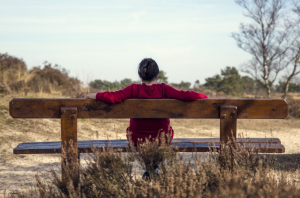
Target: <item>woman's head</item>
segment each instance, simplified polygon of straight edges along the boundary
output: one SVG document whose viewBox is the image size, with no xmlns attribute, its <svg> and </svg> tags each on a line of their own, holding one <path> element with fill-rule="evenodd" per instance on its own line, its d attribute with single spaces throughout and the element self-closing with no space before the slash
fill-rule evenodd
<svg viewBox="0 0 300 198">
<path fill-rule="evenodd" d="M 143 81 L 153 81 L 159 73 L 159 68 L 157 64 L 153 59 L 149 58 L 145 58 L 140 62 L 138 70 L 138 73 L 140 77 Z"/>
</svg>

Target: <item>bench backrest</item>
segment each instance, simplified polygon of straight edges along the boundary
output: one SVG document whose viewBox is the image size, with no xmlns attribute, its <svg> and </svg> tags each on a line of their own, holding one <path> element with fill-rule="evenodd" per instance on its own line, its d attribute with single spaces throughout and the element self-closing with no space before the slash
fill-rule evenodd
<svg viewBox="0 0 300 198">
<path fill-rule="evenodd" d="M 205 99 L 188 102 L 172 99 L 129 99 L 124 101 L 124 102 L 113 105 L 94 100 L 86 99 L 38 99 L 16 98 L 9 102 L 9 109 L 10 115 L 14 118 L 61 118 L 61 107 L 77 107 L 77 118 L 180 118 L 195 118 L 220 119 L 220 106 L 235 106 L 237 109 L 236 119 L 284 119 L 288 114 L 288 105 L 285 100 L 281 99 Z"/>
</svg>

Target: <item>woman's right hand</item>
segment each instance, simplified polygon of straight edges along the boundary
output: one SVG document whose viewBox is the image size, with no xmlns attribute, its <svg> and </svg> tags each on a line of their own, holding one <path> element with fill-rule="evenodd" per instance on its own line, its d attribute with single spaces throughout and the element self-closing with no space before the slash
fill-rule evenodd
<svg viewBox="0 0 300 198">
<path fill-rule="evenodd" d="M 84 98 L 85 99 L 96 99 L 96 94 L 98 93 L 89 93 L 85 95 Z"/>
</svg>

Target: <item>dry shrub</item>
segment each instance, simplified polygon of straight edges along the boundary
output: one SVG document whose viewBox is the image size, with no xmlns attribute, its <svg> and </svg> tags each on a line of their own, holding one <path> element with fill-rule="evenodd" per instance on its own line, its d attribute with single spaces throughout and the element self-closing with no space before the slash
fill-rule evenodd
<svg viewBox="0 0 300 198">
<path fill-rule="evenodd" d="M 222 151 L 219 155 L 213 148 L 207 155 L 207 157 L 199 157 L 199 155 L 193 154 L 191 160 L 185 161 L 176 154 L 176 148 L 170 145 L 147 142 L 139 147 L 128 147 L 125 154 L 110 148 L 94 148 L 91 157 L 87 161 L 87 166 L 79 168 L 80 176 L 80 180 L 79 184 L 74 185 L 74 178 L 68 174 L 71 181 L 66 185 L 63 184 L 58 176 L 53 171 L 53 182 L 48 184 L 41 182 L 38 176 L 36 177 L 37 181 L 37 187 L 26 193 L 17 192 L 11 197 L 283 197 L 288 195 L 290 197 L 297 197 L 300 193 L 299 186 L 293 176 L 288 176 L 281 172 L 276 172 L 276 158 L 258 155 L 258 150 L 252 149 L 248 146 L 235 148 L 232 144 L 222 145 Z M 150 173 L 150 180 L 144 180 L 140 177 L 133 174 L 133 165 L 140 162 Z M 159 168 L 159 175 L 154 174 L 152 163 L 157 160 L 161 162 Z M 248 144 L 244 141 L 243 145 Z"/>
<path fill-rule="evenodd" d="M 287 100 L 289 108 L 289 115 L 295 118 L 300 118 L 300 100 L 298 99 L 288 98 Z"/>
<path fill-rule="evenodd" d="M 27 67 L 24 61 L 15 57 L 11 56 L 7 54 L 0 54 L 0 93 L 9 94 L 13 91 L 19 91 L 22 86 L 24 86 L 24 77 L 26 76 L 27 72 Z"/>
<path fill-rule="evenodd" d="M 80 92 L 81 90 L 81 81 L 76 78 L 70 77 L 68 75 L 68 71 L 63 68 L 62 69 L 57 65 L 56 64 L 53 68 L 50 63 L 45 63 L 43 70 L 39 67 L 34 67 L 29 73 L 33 75 L 33 76 L 27 83 L 27 87 L 32 91 L 37 92 L 52 93 L 50 92 L 54 90 L 57 91 L 61 91 L 63 95 L 76 97 L 76 93 Z"/>
<path fill-rule="evenodd" d="M 176 148 L 171 146 L 168 144 L 166 144 L 166 139 L 169 138 L 165 133 L 161 133 L 161 141 L 158 141 L 158 139 L 156 139 L 152 142 L 146 139 L 145 143 L 141 143 L 138 147 L 133 147 L 135 146 L 131 145 L 131 152 L 134 154 L 133 157 L 141 167 L 149 173 L 150 177 L 149 179 L 151 180 L 151 178 L 156 178 L 157 174 L 155 171 L 159 166 L 161 171 L 166 172 L 168 165 L 169 167 L 171 162 L 172 166 L 178 162 L 174 161 L 176 158 Z M 161 163 L 164 162 L 166 163 Z"/>
<path fill-rule="evenodd" d="M 30 70 L 27 70 L 27 66 L 23 60 L 6 54 L 0 54 L 0 94 L 24 93 L 26 95 L 31 92 L 36 93 L 48 93 L 59 92 L 63 95 L 73 97 L 79 97 L 83 95 L 83 90 L 81 85 L 81 81 L 76 78 L 70 77 L 67 70 L 57 65 L 52 66 L 51 63 L 45 62 L 43 68 L 39 66 L 34 68 Z"/>
</svg>

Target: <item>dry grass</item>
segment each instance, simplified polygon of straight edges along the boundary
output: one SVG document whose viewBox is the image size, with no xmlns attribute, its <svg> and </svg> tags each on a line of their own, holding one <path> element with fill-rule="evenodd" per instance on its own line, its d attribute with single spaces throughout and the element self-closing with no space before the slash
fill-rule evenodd
<svg viewBox="0 0 300 198">
<path fill-rule="evenodd" d="M 17 191 L 10 197 L 125 197 L 237 197 L 281 197 L 287 194 L 291 197 L 297 197 L 300 193 L 300 187 L 299 182 L 300 176 L 299 171 L 290 171 L 289 173 L 279 172 L 281 165 L 277 163 L 275 155 L 267 156 L 257 154 L 258 150 L 241 148 L 236 149 L 227 145 L 223 145 L 221 154 L 219 154 L 213 151 L 209 152 L 206 158 L 194 155 L 188 160 L 178 157 L 175 152 L 176 148 L 169 145 L 158 145 L 158 141 L 153 143 L 147 142 L 139 147 L 128 147 L 128 152 L 124 155 L 109 148 L 104 152 L 94 149 L 90 158 L 86 160 L 87 166 L 71 166 L 73 170 L 79 170 L 80 180 L 78 180 L 78 172 L 71 172 L 68 162 L 64 168 L 68 177 L 68 184 L 62 183 L 60 176 L 56 172 L 52 172 L 52 179 L 48 182 L 44 182 L 36 175 L 37 186 L 31 190 L 25 192 Z M 149 172 L 149 177 L 144 179 L 134 174 L 134 166 L 135 162 L 139 164 Z M 155 161 L 160 161 L 157 176 L 152 163 Z"/>
</svg>

